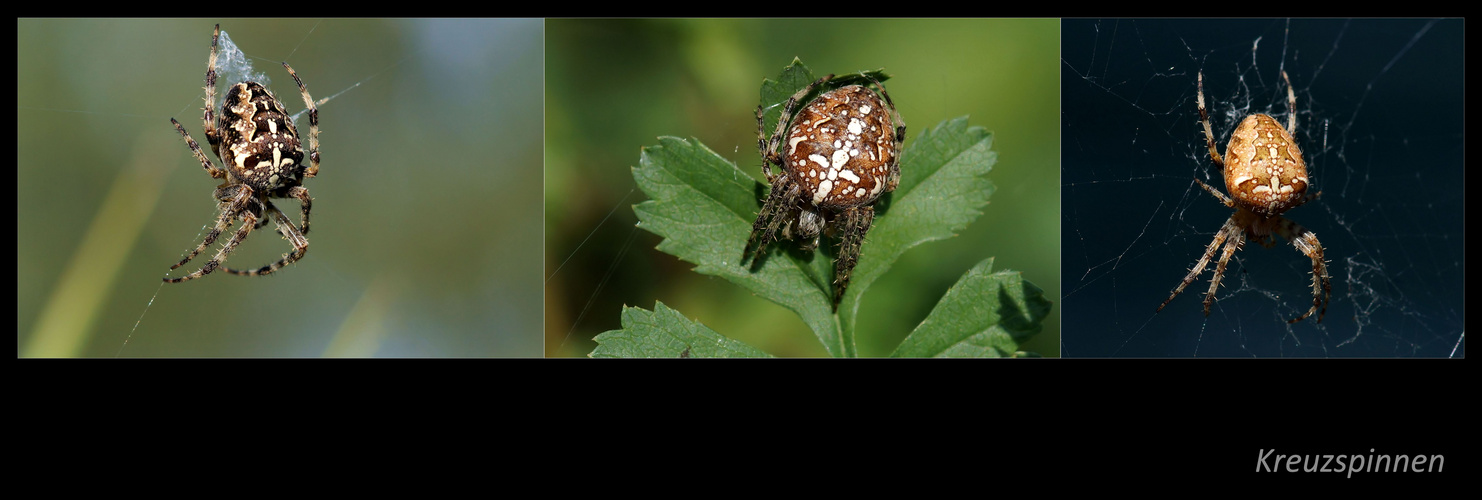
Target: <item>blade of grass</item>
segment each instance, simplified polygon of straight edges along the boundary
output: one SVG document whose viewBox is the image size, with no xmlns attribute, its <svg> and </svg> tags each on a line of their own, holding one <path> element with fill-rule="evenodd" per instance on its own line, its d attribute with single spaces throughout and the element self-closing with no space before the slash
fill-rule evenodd
<svg viewBox="0 0 1482 500">
<path fill-rule="evenodd" d="M 351 311 L 346 315 L 337 333 L 331 340 L 321 357 L 373 357 L 379 349 L 382 339 L 386 337 L 385 319 L 396 288 L 390 282 L 390 278 L 383 274 L 375 279 L 366 289 Z"/>
<path fill-rule="evenodd" d="M 88 341 L 105 300 L 112 290 L 121 268 L 132 250 L 161 195 L 167 176 L 179 163 L 180 152 L 185 149 L 178 139 L 158 134 L 142 134 L 128 167 L 116 178 L 47 301 L 21 355 L 25 357 L 77 357 Z"/>
</svg>

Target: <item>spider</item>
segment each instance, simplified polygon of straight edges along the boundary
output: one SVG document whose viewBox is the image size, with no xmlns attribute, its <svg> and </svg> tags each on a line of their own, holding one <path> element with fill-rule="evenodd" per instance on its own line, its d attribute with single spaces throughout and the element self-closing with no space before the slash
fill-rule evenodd
<svg viewBox="0 0 1482 500">
<path fill-rule="evenodd" d="M 816 249 L 821 232 L 840 238 L 835 266 L 833 307 L 835 311 L 846 289 L 860 252 L 862 241 L 875 216 L 874 203 L 883 193 L 893 191 L 899 183 L 899 152 L 906 129 L 883 85 L 875 81 L 871 87 L 852 84 L 823 92 L 798 110 L 805 96 L 834 77 L 830 74 L 806 86 L 787 100 L 773 134 L 768 138 L 761 105 L 757 108 L 758 148 L 771 190 L 754 223 L 742 260 L 758 260 L 781 230 L 781 238 L 801 240 L 804 252 Z M 771 165 L 777 165 L 782 170 L 774 174 Z"/>
<path fill-rule="evenodd" d="M 267 224 L 269 214 L 280 232 L 294 248 L 276 262 L 254 270 L 242 271 L 226 268 L 227 273 L 248 276 L 269 274 L 302 258 L 308 247 L 309 218 L 312 201 L 306 188 L 300 185 L 304 178 L 315 177 L 319 168 L 317 108 L 306 87 L 288 63 L 281 63 L 297 84 L 308 110 L 310 128 L 308 152 L 304 150 L 291 118 L 280 101 L 261 84 L 251 81 L 239 82 L 227 89 L 219 120 L 213 114 L 215 107 L 219 30 L 219 23 L 214 30 L 205 81 L 204 132 L 214 155 L 224 163 L 224 168 L 216 168 L 177 120 L 170 118 L 201 165 L 212 178 L 226 180 L 213 191 L 220 210 L 213 228 L 199 245 L 171 269 L 180 268 L 212 244 L 240 218 L 242 225 L 208 263 L 193 273 L 177 278 L 163 278 L 166 283 L 178 283 L 204 276 L 216 270 L 252 230 Z M 294 198 L 302 203 L 302 228 L 297 227 L 271 202 L 270 198 Z M 312 165 L 303 164 L 306 155 Z"/>
<path fill-rule="evenodd" d="M 1194 179 L 1200 186 L 1227 206 L 1236 210 L 1216 235 L 1194 267 L 1159 307 L 1160 311 L 1198 277 L 1220 247 L 1224 247 L 1203 303 L 1206 317 L 1231 256 L 1250 238 L 1266 248 L 1273 248 L 1276 234 L 1291 242 L 1296 249 L 1312 260 L 1313 305 L 1309 310 L 1287 323 L 1302 321 L 1322 306 L 1317 322 L 1322 322 L 1331 293 L 1330 277 L 1327 272 L 1322 247 L 1314 233 L 1280 215 L 1320 195 L 1305 196 L 1309 184 L 1305 164 L 1292 134 L 1296 131 L 1295 94 L 1285 71 L 1281 74 L 1286 83 L 1289 114 L 1285 130 L 1274 118 L 1264 114 L 1253 114 L 1246 117 L 1232 133 L 1223 159 L 1217 150 L 1205 106 L 1201 72 L 1198 78 L 1198 107 L 1211 160 L 1223 170 L 1228 197 L 1202 181 Z"/>
</svg>

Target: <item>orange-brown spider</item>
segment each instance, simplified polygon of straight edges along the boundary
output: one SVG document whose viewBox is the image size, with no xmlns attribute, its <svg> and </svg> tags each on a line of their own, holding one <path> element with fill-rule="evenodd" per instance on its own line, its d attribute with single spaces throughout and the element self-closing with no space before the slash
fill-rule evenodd
<svg viewBox="0 0 1482 500">
<path fill-rule="evenodd" d="M 1315 234 L 1280 215 L 1316 197 L 1305 195 L 1309 185 L 1306 166 L 1292 134 L 1296 131 L 1295 95 L 1287 74 L 1283 71 L 1282 76 L 1287 86 L 1289 114 L 1286 129 L 1265 113 L 1248 115 L 1232 133 L 1223 159 L 1217 150 L 1204 101 L 1201 72 L 1198 78 L 1198 107 L 1210 156 L 1214 164 L 1222 168 L 1228 197 L 1202 181 L 1194 179 L 1200 186 L 1236 212 L 1228 219 L 1192 269 L 1159 307 L 1160 311 L 1198 277 L 1218 250 L 1224 247 L 1203 303 L 1206 317 L 1230 258 L 1244 243 L 1247 237 L 1268 248 L 1274 247 L 1274 235 L 1281 235 L 1312 261 L 1313 305 L 1308 311 L 1287 322 L 1292 323 L 1303 320 L 1322 307 L 1318 322 L 1323 319 L 1332 292 L 1321 245 Z"/>
</svg>

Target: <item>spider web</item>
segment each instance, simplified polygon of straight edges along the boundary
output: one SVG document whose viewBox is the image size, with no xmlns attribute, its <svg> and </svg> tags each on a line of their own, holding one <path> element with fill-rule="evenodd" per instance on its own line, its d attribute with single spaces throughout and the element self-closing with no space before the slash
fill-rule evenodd
<svg viewBox="0 0 1482 500">
<path fill-rule="evenodd" d="M 271 82 L 267 74 L 254 69 L 252 61 L 231 39 L 227 31 L 222 30 L 218 43 L 218 57 L 216 66 L 218 74 L 217 89 L 219 93 L 224 86 L 233 85 L 237 82 L 254 81 L 266 87 L 271 87 Z"/>
<path fill-rule="evenodd" d="M 1063 25 L 1062 63 L 1064 336 L 1064 356 L 1282 356 L 1464 357 L 1463 220 L 1462 22 L 1458 20 L 1100 20 L 1067 20 Z M 1311 306 L 1311 261 L 1280 237 L 1270 250 L 1250 242 L 1232 258 L 1207 319 L 1201 305 L 1215 262 L 1160 313 L 1153 313 L 1200 256 L 1231 211 L 1193 183 L 1196 177 L 1224 191 L 1222 178 L 1209 159 L 1195 101 L 1200 70 L 1218 150 L 1224 151 L 1232 127 L 1248 114 L 1266 112 L 1284 125 L 1288 114 L 1282 71 L 1289 73 L 1297 98 L 1297 133 L 1318 198 L 1283 215 L 1316 233 L 1325 250 L 1333 293 L 1324 319 L 1287 324 Z"/>
</svg>

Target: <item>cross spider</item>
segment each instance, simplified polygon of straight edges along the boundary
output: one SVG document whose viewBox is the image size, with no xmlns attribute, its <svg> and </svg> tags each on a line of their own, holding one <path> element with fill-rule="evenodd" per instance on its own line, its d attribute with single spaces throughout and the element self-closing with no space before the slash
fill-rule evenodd
<svg viewBox="0 0 1482 500">
<path fill-rule="evenodd" d="M 835 267 L 833 307 L 835 311 L 848 285 L 851 272 L 857 262 L 863 239 L 875 217 L 873 204 L 883 193 L 893 191 L 899 183 L 899 152 L 906 128 L 882 84 L 873 81 L 873 88 L 852 84 L 823 92 L 799 110 L 802 100 L 813 90 L 833 78 L 832 73 L 806 86 L 787 100 L 773 134 L 768 138 L 761 105 L 757 110 L 759 152 L 771 190 L 755 221 L 741 261 L 758 260 L 782 229 L 781 238 L 801 240 L 804 252 L 816 249 L 821 232 L 840 237 Z M 782 171 L 774 174 L 771 165 L 779 166 Z"/>
<path fill-rule="evenodd" d="M 214 116 L 220 24 L 214 29 L 205 80 L 204 132 L 212 151 L 226 168 L 216 168 L 182 126 L 172 117 L 172 122 L 207 173 L 213 178 L 226 180 L 213 192 L 221 209 L 214 226 L 202 243 L 171 269 L 184 265 L 209 246 L 239 219 L 244 223 L 212 259 L 197 271 L 178 278 L 164 278 L 165 282 L 178 283 L 204 276 L 216 270 L 252 230 L 266 225 L 269 213 L 279 230 L 294 248 L 276 262 L 254 270 L 242 271 L 226 268 L 227 273 L 248 276 L 265 275 L 303 258 L 308 246 L 309 218 L 312 201 L 306 188 L 301 186 L 303 179 L 316 176 L 319 166 L 317 108 L 305 86 L 287 62 L 282 63 L 297 84 L 307 107 L 310 127 L 308 156 L 312 165 L 304 165 L 305 152 L 290 116 L 281 102 L 261 84 L 251 81 L 237 83 L 228 89 L 218 121 Z M 269 198 L 294 198 L 302 203 L 302 229 L 296 226 L 271 202 Z"/>
<path fill-rule="evenodd" d="M 1308 311 L 1287 322 L 1292 323 L 1303 320 L 1323 306 L 1317 322 L 1322 321 L 1331 293 L 1330 279 L 1325 264 L 1322 247 L 1314 233 L 1280 215 L 1316 197 L 1304 195 L 1309 185 L 1305 163 L 1292 135 L 1296 129 L 1295 95 L 1287 74 L 1283 71 L 1282 76 L 1287 86 L 1289 114 L 1286 129 L 1270 116 L 1263 114 L 1248 115 L 1232 133 L 1224 158 L 1217 152 L 1204 101 L 1201 72 L 1198 78 L 1198 107 L 1211 160 L 1223 170 L 1228 197 L 1202 181 L 1194 179 L 1200 186 L 1236 212 L 1229 218 L 1191 270 L 1158 309 L 1160 311 L 1200 275 L 1217 250 L 1224 248 L 1204 300 L 1204 314 L 1207 316 L 1230 257 L 1242 247 L 1247 237 L 1267 248 L 1274 247 L 1275 235 L 1280 235 L 1312 261 L 1313 305 Z"/>
</svg>

